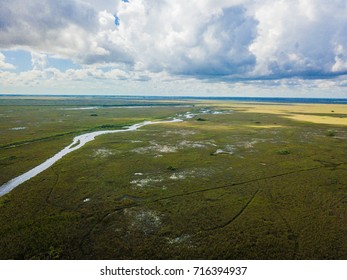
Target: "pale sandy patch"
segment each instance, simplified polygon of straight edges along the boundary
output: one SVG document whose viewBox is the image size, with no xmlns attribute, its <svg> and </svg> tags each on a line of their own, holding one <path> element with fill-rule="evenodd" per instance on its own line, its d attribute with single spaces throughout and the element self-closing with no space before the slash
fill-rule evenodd
<svg viewBox="0 0 347 280">
<path fill-rule="evenodd" d="M 233 150 L 228 149 L 230 150 L 218 149 L 211 155 L 226 154 L 228 154 L 232 155 L 234 153 Z"/>
<path fill-rule="evenodd" d="M 20 130 L 24 130 L 28 128 L 26 127 L 13 127 L 15 128 L 10 128 L 10 130 L 15 130 L 13 131 Z"/>
<path fill-rule="evenodd" d="M 184 243 L 189 242 L 190 236 L 189 234 L 184 234 L 175 238 L 166 238 L 168 243 L 171 244 L 180 244 Z"/>
<path fill-rule="evenodd" d="M 139 179 L 133 180 L 129 183 L 133 185 L 136 187 L 140 187 L 140 188 L 148 186 L 148 185 L 158 183 L 163 181 L 163 179 L 161 178 L 142 178 L 144 179 Z"/>
<path fill-rule="evenodd" d="M 281 115 L 286 118 L 294 120 L 321 124 L 342 125 L 347 125 L 347 118 L 343 116 L 347 114 L 347 105 L 333 104 L 284 104 L 286 105 L 278 104 L 236 104 L 234 108 L 237 111 L 248 112 L 253 113 L 272 114 Z M 256 125 L 248 126 L 248 127 L 257 128 L 276 128 L 282 126 L 274 125 L 267 126 Z M 319 114 L 325 114 L 323 115 L 317 115 Z"/>
<path fill-rule="evenodd" d="M 287 118 L 298 121 L 301 121 L 314 123 L 323 124 L 340 125 L 347 126 L 347 118 L 343 118 L 326 116 L 308 115 L 303 115 L 295 114 L 297 115 L 284 116 Z"/>
<path fill-rule="evenodd" d="M 241 104 L 239 103 L 234 105 L 234 109 L 237 111 L 242 111 L 255 113 L 278 114 L 294 114 L 292 115 L 305 113 L 316 114 L 347 114 L 347 105 L 333 104 Z"/>
<path fill-rule="evenodd" d="M 181 123 L 178 125 L 181 127 L 193 129 L 204 130 L 209 131 L 228 130 L 234 129 L 236 128 L 231 125 L 228 125 L 212 123 L 208 122 L 187 122 L 189 121 Z"/>
<path fill-rule="evenodd" d="M 124 212 L 125 215 L 128 216 L 130 223 L 129 225 L 131 230 L 138 230 L 142 231 L 144 235 L 147 235 L 152 233 L 156 231 L 161 227 L 162 223 L 162 219 L 161 215 L 157 212 L 153 210 L 142 210 L 138 211 L 133 209 L 125 209 Z"/>
<path fill-rule="evenodd" d="M 185 148 L 203 148 L 207 146 L 205 145 L 210 145 L 209 143 L 197 142 L 185 140 L 178 143 L 179 148 L 180 147 Z"/>
<path fill-rule="evenodd" d="M 132 150 L 132 152 L 139 153 L 141 154 L 149 152 L 162 153 L 173 153 L 177 152 L 177 147 L 175 146 L 164 145 L 160 145 L 158 144 L 153 141 L 150 142 L 151 146 L 137 148 Z"/>
<path fill-rule="evenodd" d="M 266 129 L 277 128 L 281 128 L 284 126 L 278 125 L 247 125 L 245 127 L 253 128 Z"/>
<path fill-rule="evenodd" d="M 109 156 L 113 154 L 112 151 L 109 150 L 105 148 L 101 148 L 94 151 L 94 156 L 97 157 L 101 157 L 103 158 Z"/>
</svg>

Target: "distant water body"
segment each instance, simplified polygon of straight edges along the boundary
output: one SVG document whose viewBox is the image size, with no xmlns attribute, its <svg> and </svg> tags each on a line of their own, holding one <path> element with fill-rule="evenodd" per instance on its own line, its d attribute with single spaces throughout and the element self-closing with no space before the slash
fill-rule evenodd
<svg viewBox="0 0 347 280">
<path fill-rule="evenodd" d="M 120 95 L 116 96 L 106 95 L 22 95 L 0 94 L 0 98 L 2 96 L 11 97 L 9 96 L 18 97 L 26 97 L 30 96 L 43 97 L 53 97 L 76 98 L 80 98 L 115 99 L 128 99 L 151 100 L 211 100 L 245 102 L 277 103 L 290 103 L 313 104 L 347 104 L 347 98 L 296 98 L 274 97 L 218 97 L 184 96 L 134 96 Z"/>
<path fill-rule="evenodd" d="M 203 100 L 222 100 L 229 101 L 250 102 L 272 103 L 293 103 L 314 104 L 347 104 L 347 99 L 323 98 L 275 98 L 247 97 L 214 97 L 208 98 L 210 97 L 204 97 Z"/>
<path fill-rule="evenodd" d="M 142 99 L 157 100 L 155 99 L 174 100 L 204 100 L 225 101 L 248 102 L 272 103 L 293 103 L 314 104 L 347 104 L 347 98 L 292 98 L 270 97 L 184 97 L 186 96 L 178 97 L 154 97 L 148 96 L 144 97 L 139 95 L 138 98 Z"/>
</svg>

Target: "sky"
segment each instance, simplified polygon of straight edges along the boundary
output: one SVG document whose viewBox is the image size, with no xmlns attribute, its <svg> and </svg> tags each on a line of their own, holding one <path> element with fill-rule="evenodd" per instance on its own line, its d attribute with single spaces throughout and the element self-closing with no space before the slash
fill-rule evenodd
<svg viewBox="0 0 347 280">
<path fill-rule="evenodd" d="M 347 0 L 199 0 L 46 0 L 0 0 L 0 94 L 70 94 L 202 96 L 317 97 L 334 98 L 347 98 Z"/>
</svg>

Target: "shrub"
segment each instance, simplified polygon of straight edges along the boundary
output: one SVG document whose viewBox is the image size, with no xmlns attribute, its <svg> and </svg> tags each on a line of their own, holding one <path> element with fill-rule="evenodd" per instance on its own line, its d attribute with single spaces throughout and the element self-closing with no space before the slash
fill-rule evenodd
<svg viewBox="0 0 347 280">
<path fill-rule="evenodd" d="M 277 151 L 278 154 L 281 155 L 286 155 L 290 154 L 290 151 L 286 149 L 281 150 Z"/>
<path fill-rule="evenodd" d="M 167 170 L 173 171 L 177 170 L 177 168 L 173 166 L 172 167 L 171 165 L 167 167 Z"/>
<path fill-rule="evenodd" d="M 336 132 L 332 130 L 330 130 L 325 134 L 330 137 L 336 136 Z"/>
</svg>

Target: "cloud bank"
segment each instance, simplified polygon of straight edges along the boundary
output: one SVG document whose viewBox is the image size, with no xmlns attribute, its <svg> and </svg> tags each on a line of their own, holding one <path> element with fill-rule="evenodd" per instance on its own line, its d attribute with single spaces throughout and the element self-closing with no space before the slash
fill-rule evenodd
<svg viewBox="0 0 347 280">
<path fill-rule="evenodd" d="M 0 50 L 22 49 L 32 52 L 33 70 L 46 69 L 46 56 L 69 59 L 83 68 L 101 69 L 102 73 L 97 71 L 92 72 L 104 77 L 112 74 L 111 70 L 106 71 L 102 70 L 107 67 L 126 77 L 133 76 L 147 80 L 149 76 L 158 75 L 191 78 L 204 80 L 229 82 L 292 79 L 334 79 L 347 75 L 347 2 L 343 0 L 283 0 L 279 1 L 267 0 L 223 0 L 219 1 L 205 0 L 150 0 L 115 0 L 111 1 L 103 0 L 63 0 L 59 1 L 47 0 L 38 1 L 0 0 Z M 13 69 L 14 65 L 5 63 L 5 58 L 0 55 L 0 69 Z"/>
</svg>

